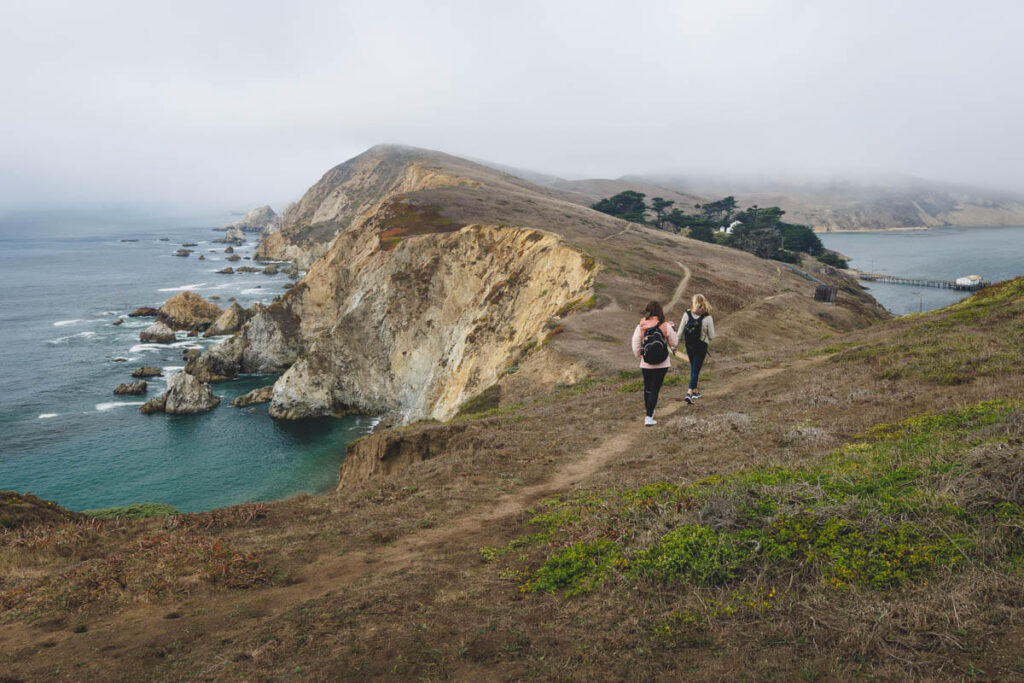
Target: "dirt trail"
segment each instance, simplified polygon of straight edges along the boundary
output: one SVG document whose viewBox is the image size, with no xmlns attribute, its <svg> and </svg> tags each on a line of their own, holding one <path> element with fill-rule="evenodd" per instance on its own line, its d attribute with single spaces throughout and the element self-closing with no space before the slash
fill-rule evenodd
<svg viewBox="0 0 1024 683">
<path fill-rule="evenodd" d="M 675 262 L 683 269 L 684 275 L 676 289 L 672 298 L 664 310 L 667 313 L 673 310 L 679 304 L 683 297 L 689 284 L 692 274 L 691 270 L 681 262 L 677 261 Z"/>
<path fill-rule="evenodd" d="M 470 540 L 480 537 L 491 539 L 500 532 L 488 531 L 494 523 L 525 512 L 539 500 L 566 492 L 601 471 L 616 457 L 629 451 L 646 429 L 639 419 L 610 436 L 579 458 L 565 463 L 542 482 L 516 489 L 497 498 L 493 507 L 461 518 L 444 527 L 428 530 L 400 539 L 390 546 L 366 553 L 354 553 L 343 558 L 323 558 L 328 564 L 341 563 L 333 568 L 318 566 L 315 576 L 309 576 L 301 589 L 303 593 L 317 593 L 319 583 L 325 589 L 334 585 L 341 579 L 357 580 L 372 572 L 393 571 L 406 564 L 424 559 L 431 550 L 439 550 L 454 542 L 463 547 Z M 716 396 L 723 396 L 783 372 L 823 362 L 827 355 L 763 369 L 734 379 L 715 390 Z M 661 422 L 670 417 L 686 405 L 682 400 L 660 406 L 656 415 Z"/>
</svg>

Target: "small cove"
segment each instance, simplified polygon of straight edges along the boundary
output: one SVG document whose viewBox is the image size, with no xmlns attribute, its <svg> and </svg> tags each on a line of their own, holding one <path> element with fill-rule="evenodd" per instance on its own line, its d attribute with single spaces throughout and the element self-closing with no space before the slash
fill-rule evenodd
<svg viewBox="0 0 1024 683">
<path fill-rule="evenodd" d="M 139 306 L 156 306 L 183 289 L 191 289 L 226 308 L 232 295 L 244 306 L 270 301 L 284 290 L 288 276 L 257 273 L 222 275 L 213 272 L 225 266 L 223 247 L 210 241 L 223 235 L 205 227 L 183 227 L 174 219 L 155 219 L 141 229 L 108 229 L 89 237 L 36 237 L 3 227 L 0 253 L 0 489 L 28 492 L 77 510 L 145 502 L 167 503 L 183 511 L 196 511 L 251 501 L 266 501 L 333 488 L 347 443 L 372 429 L 373 418 L 360 416 L 288 423 L 269 419 L 266 404 L 240 409 L 227 405 L 232 398 L 274 381 L 274 376 L 248 376 L 212 386 L 223 402 L 210 413 L 189 416 L 139 415 L 138 403 L 165 390 L 166 376 L 184 366 L 182 355 L 187 348 L 206 348 L 220 340 L 188 337 L 181 331 L 172 345 L 142 344 L 137 335 L 152 319 L 124 316 Z M 144 364 L 162 367 L 165 377 L 152 379 L 147 397 L 117 397 L 112 392 L 117 383 L 130 381 L 131 370 Z M 185 240 L 198 243 L 190 258 L 172 256 Z M 235 248 L 242 257 L 251 257 L 255 244 Z M 124 325 L 112 325 L 118 317 L 125 317 Z M 226 221 L 206 220 L 208 226 Z"/>
</svg>

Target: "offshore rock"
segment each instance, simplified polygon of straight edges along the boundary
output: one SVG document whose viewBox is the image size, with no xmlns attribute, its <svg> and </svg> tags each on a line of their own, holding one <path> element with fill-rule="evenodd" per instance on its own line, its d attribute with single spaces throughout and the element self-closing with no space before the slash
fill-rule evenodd
<svg viewBox="0 0 1024 683">
<path fill-rule="evenodd" d="M 251 391 L 243 395 L 236 398 L 230 402 L 230 405 L 237 407 L 246 407 L 251 405 L 270 402 L 273 394 L 273 385 L 269 385 Z"/>
<path fill-rule="evenodd" d="M 150 317 L 157 316 L 159 312 L 158 309 L 150 307 L 141 307 L 132 312 L 128 314 L 128 317 Z"/>
<path fill-rule="evenodd" d="M 157 321 L 140 332 L 140 342 L 167 343 L 172 343 L 176 338 L 174 330 L 162 322 Z"/>
<path fill-rule="evenodd" d="M 132 372 L 132 377 L 137 378 L 145 378 L 162 376 L 162 368 L 151 366 L 144 366 L 138 368 Z"/>
<path fill-rule="evenodd" d="M 180 372 L 169 378 L 167 392 L 163 395 L 164 405 L 164 412 L 175 415 L 196 413 L 208 411 L 217 406 L 221 399 L 213 394 L 209 386 L 186 372 Z"/>
<path fill-rule="evenodd" d="M 265 266 L 262 272 L 268 275 L 276 275 L 278 272 L 278 266 L 275 264 L 269 264 Z"/>
<path fill-rule="evenodd" d="M 241 260 L 241 257 L 237 254 L 232 254 L 225 259 L 230 262 L 235 262 Z"/>
<path fill-rule="evenodd" d="M 247 311 L 236 302 L 235 302 L 213 322 L 203 335 L 209 337 L 234 334 L 245 324 L 249 316 Z"/>
<path fill-rule="evenodd" d="M 164 412 L 165 404 L 164 394 L 163 396 L 150 399 L 140 407 L 140 413 L 146 415 L 154 414 L 160 412 Z"/>
<path fill-rule="evenodd" d="M 243 218 L 238 221 L 225 225 L 223 229 L 227 230 L 234 229 L 247 232 L 256 232 L 265 236 L 280 229 L 281 223 L 280 217 L 274 212 L 270 206 L 266 205 L 249 211 Z"/>
<path fill-rule="evenodd" d="M 146 393 L 148 388 L 148 383 L 144 380 L 140 380 L 130 383 L 121 383 L 115 388 L 113 393 L 116 395 L 141 395 Z"/>
<path fill-rule="evenodd" d="M 207 301 L 201 296 L 190 291 L 183 291 L 165 302 L 159 309 L 158 320 L 173 329 L 182 330 L 202 330 L 209 326 L 222 314 L 222 310 L 216 304 Z"/>
</svg>

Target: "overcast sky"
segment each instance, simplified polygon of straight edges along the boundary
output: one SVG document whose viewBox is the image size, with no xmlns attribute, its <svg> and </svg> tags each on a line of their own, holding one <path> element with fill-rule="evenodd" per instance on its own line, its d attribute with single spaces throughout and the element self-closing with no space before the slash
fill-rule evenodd
<svg viewBox="0 0 1024 683">
<path fill-rule="evenodd" d="M 245 208 L 295 199 L 327 169 L 379 142 L 405 143 L 570 177 L 615 177 L 629 173 L 731 171 L 823 177 L 830 174 L 896 173 L 1024 191 L 1023 2 L 975 0 L 816 0 L 580 1 L 264 2 L 0 0 L 0 207 L 165 201 L 181 207 Z"/>
</svg>

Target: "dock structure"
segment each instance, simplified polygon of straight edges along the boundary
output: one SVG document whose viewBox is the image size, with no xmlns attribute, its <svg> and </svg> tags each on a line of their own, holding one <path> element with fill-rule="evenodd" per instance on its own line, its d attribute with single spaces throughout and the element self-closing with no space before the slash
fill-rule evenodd
<svg viewBox="0 0 1024 683">
<path fill-rule="evenodd" d="M 989 285 L 989 282 L 977 276 L 970 276 L 959 278 L 955 280 L 941 280 L 904 277 L 880 273 L 858 272 L 858 279 L 868 281 L 875 281 L 884 283 L 943 288 L 964 291 L 975 291 Z"/>
</svg>

